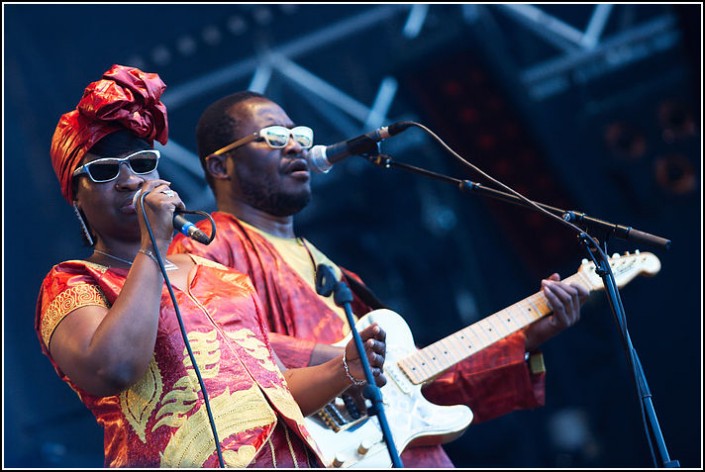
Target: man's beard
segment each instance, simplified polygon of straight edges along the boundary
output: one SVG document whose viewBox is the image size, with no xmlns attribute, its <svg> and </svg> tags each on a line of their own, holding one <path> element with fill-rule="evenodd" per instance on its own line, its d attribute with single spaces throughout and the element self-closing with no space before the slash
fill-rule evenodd
<svg viewBox="0 0 705 472">
<path fill-rule="evenodd" d="M 287 193 L 283 192 L 275 185 L 271 183 L 260 184 L 256 184 L 240 179 L 240 187 L 246 202 L 255 208 L 275 216 L 291 216 L 296 214 L 305 208 L 311 200 L 312 196 L 310 188 L 302 188 L 302 190 L 296 193 Z"/>
</svg>

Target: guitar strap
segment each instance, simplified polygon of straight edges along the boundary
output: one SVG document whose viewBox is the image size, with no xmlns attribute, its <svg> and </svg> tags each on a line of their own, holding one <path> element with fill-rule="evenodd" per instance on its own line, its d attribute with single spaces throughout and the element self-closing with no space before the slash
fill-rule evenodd
<svg viewBox="0 0 705 472">
<path fill-rule="evenodd" d="M 372 309 L 376 309 L 389 308 L 384 303 L 380 301 L 378 297 L 365 285 L 356 280 L 347 270 L 341 267 L 342 272 L 348 285 L 353 293 Z"/>
</svg>

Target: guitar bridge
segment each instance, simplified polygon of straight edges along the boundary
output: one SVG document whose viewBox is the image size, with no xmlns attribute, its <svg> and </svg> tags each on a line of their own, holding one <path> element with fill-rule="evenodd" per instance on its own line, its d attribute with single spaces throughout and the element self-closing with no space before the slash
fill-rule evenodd
<svg viewBox="0 0 705 472">
<path fill-rule="evenodd" d="M 334 401 L 329 403 L 315 414 L 329 428 L 336 432 L 342 431 L 347 429 L 364 420 L 366 416 L 361 414 L 357 407 L 352 399 L 347 401 L 337 397 Z"/>
</svg>

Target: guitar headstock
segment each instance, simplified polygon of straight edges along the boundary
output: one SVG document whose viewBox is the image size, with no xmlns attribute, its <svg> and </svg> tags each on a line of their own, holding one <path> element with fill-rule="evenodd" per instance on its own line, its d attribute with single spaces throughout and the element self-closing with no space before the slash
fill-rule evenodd
<svg viewBox="0 0 705 472">
<path fill-rule="evenodd" d="M 643 253 L 637 251 L 632 254 L 626 253 L 622 255 L 616 254 L 609 258 L 609 263 L 612 269 L 617 286 L 622 287 L 639 275 L 653 276 L 660 271 L 661 265 L 660 261 L 656 255 L 647 252 Z M 605 288 L 602 279 L 596 272 L 594 263 L 584 259 L 578 271 L 586 278 L 591 290 Z"/>
</svg>

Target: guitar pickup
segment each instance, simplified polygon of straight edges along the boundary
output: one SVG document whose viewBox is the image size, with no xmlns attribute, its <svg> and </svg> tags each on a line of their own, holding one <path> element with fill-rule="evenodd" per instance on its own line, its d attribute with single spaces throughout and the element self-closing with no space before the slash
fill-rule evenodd
<svg viewBox="0 0 705 472">
<path fill-rule="evenodd" d="M 316 414 L 325 424 L 329 428 L 336 432 L 342 431 L 347 429 L 366 419 L 366 416 L 362 415 L 353 400 L 345 401 L 337 398 L 335 403 L 329 403 L 316 413 Z M 353 411 L 348 410 L 351 406 Z"/>
</svg>

